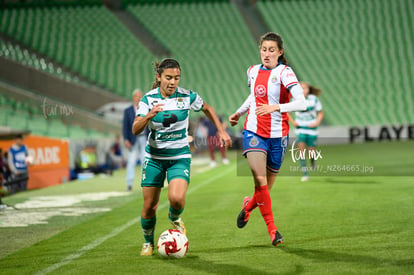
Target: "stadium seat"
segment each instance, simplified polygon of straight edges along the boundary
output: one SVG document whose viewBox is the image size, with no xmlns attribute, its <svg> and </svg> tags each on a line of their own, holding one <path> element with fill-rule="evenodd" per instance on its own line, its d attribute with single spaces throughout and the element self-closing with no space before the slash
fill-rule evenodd
<svg viewBox="0 0 414 275">
<path fill-rule="evenodd" d="M 64 72 L 61 68 L 57 67 L 51 63 L 46 64 L 44 59 L 38 57 L 34 54 L 29 53 L 29 51 L 25 49 L 21 49 L 19 45 L 15 45 L 9 42 L 6 42 L 0 38 L 0 56 L 4 57 L 23 64 L 29 67 L 46 72 L 53 74 L 58 77 L 63 78 L 70 81 L 76 81 L 76 79 L 72 77 L 72 75 Z"/>
<path fill-rule="evenodd" d="M 324 123 L 334 125 L 355 125 L 393 123 L 408 123 L 414 121 L 414 113 L 405 111 L 413 109 L 414 95 L 411 91 L 414 86 L 413 47 L 412 19 L 413 1 L 409 0 L 390 1 L 384 0 L 356 0 L 272 1 L 258 0 L 256 6 L 271 30 L 280 33 L 285 41 L 286 54 L 299 79 L 321 87 L 325 114 Z M 248 94 L 245 72 L 249 66 L 260 62 L 255 41 L 237 8 L 231 1 L 187 1 L 179 2 L 166 0 L 153 3 L 146 1 L 125 1 L 126 9 L 141 22 L 157 39 L 169 49 L 173 57 L 180 61 L 183 71 L 181 86 L 195 90 L 221 113 L 229 114 L 239 106 Z M 155 58 L 120 22 L 107 8 L 97 5 L 62 6 L 53 7 L 47 6 L 3 9 L 0 24 L 0 31 L 33 48 L 95 82 L 120 95 L 130 98 L 131 92 L 136 86 L 148 91 L 153 80 L 152 64 Z M 65 74 L 61 70 L 15 45 L 0 40 L 0 55 L 4 56 L 41 70 L 53 73 L 71 81 L 80 81 L 75 77 Z M 338 103 L 343 107 L 338 112 Z M 158 16 L 154 25 L 154 14 Z"/>
<path fill-rule="evenodd" d="M 23 129 L 27 129 L 28 123 L 28 117 L 26 112 L 26 114 L 21 112 L 16 112 L 12 114 L 14 115 L 9 115 L 7 118 L 6 126 L 10 127 L 10 128 L 22 130 Z"/>
<path fill-rule="evenodd" d="M 20 101 L 0 94 L 0 126 L 7 126 L 14 129 L 26 129 L 30 130 L 32 134 L 37 135 L 54 137 L 59 138 L 78 138 L 101 137 L 107 137 L 111 135 L 90 129 L 84 129 L 74 124 L 69 123 L 68 126 L 61 121 L 61 117 L 51 115 L 46 117 L 41 107 L 35 105 L 31 105 L 24 101 Z"/>
<path fill-rule="evenodd" d="M 46 8 L 42 7 L 18 9 L 2 9 L 2 19 L 0 23 L 0 31 L 31 47 L 77 72 L 81 75 L 121 95 L 129 93 L 138 86 L 143 87 L 149 87 L 152 80 L 151 73 L 151 63 L 154 59 L 153 55 L 123 26 L 109 10 L 103 6 L 80 6 L 70 7 L 61 6 Z M 58 75 L 62 75 L 62 71 L 40 60 L 31 60 L 23 63 Z M 12 58 L 19 61 L 26 56 L 13 53 Z M 64 75 L 64 79 L 76 80 Z"/>
<path fill-rule="evenodd" d="M 239 105 L 244 101 L 248 94 L 247 82 L 245 73 L 250 65 L 259 63 L 256 43 L 236 7 L 228 2 L 213 2 L 209 2 L 187 3 L 189 2 L 177 3 L 143 4 L 130 5 L 126 8 L 155 35 L 157 39 L 169 48 L 174 56 L 180 63 L 182 67 L 182 79 L 180 85 L 197 91 L 207 102 L 226 115 L 236 110 Z M 158 15 L 156 24 L 154 24 L 154 14 Z"/>
<path fill-rule="evenodd" d="M 285 42 L 286 54 L 299 78 L 320 87 L 323 91 L 321 99 L 323 103 L 325 115 L 325 123 L 333 125 L 375 125 L 387 123 L 406 123 L 414 121 L 414 113 L 405 111 L 413 109 L 414 96 L 411 91 L 414 86 L 414 68 L 413 44 L 414 38 L 409 23 L 412 19 L 413 2 L 409 0 L 393 1 L 377 0 L 360 1 L 356 0 L 340 1 L 317 0 L 313 1 L 267 1 L 261 0 L 256 3 L 258 8 L 271 30 L 281 34 Z"/>
<path fill-rule="evenodd" d="M 30 129 L 32 133 L 32 134 L 44 136 L 48 135 L 49 126 L 48 121 L 46 118 L 41 115 L 37 115 L 39 114 L 35 115 L 32 115 L 29 120 L 28 127 L 28 129 Z"/>
</svg>

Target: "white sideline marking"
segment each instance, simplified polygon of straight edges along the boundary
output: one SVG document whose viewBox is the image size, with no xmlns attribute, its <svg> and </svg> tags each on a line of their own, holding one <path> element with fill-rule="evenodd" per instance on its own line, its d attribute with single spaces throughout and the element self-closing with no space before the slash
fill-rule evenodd
<svg viewBox="0 0 414 275">
<path fill-rule="evenodd" d="M 76 205 L 83 202 L 107 200 L 109 198 L 131 195 L 127 192 L 100 192 L 98 193 L 89 193 L 68 195 L 38 196 L 31 197 L 27 200 L 21 203 L 16 204 L 14 207 L 20 211 L 9 209 L 0 218 L 0 228 L 21 227 L 27 227 L 31 225 L 42 224 L 48 224 L 51 218 L 57 216 L 79 216 L 93 213 L 106 212 L 111 210 L 111 208 L 95 207 L 96 208 L 84 207 L 81 205 Z"/>
<path fill-rule="evenodd" d="M 35 273 L 35 275 L 43 275 L 52 272 L 65 265 L 80 257 L 87 252 L 95 248 L 100 245 L 107 240 L 119 234 L 131 226 L 135 224 L 140 222 L 140 217 L 133 219 L 126 223 L 116 228 L 111 232 L 109 234 L 97 239 L 81 248 L 74 253 L 66 257 L 59 262 L 52 265 L 47 268 Z M 197 185 L 192 188 L 190 182 L 190 188 L 187 193 L 188 195 L 210 183 L 218 178 L 222 177 L 230 171 L 232 167 L 229 168 L 209 179 L 204 181 Z M 168 202 L 165 202 L 158 207 L 158 209 L 162 209 L 168 205 Z"/>
</svg>

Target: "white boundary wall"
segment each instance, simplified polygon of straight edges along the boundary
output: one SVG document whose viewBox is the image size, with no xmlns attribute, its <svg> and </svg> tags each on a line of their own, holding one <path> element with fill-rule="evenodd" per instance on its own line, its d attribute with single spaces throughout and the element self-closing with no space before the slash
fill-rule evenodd
<svg viewBox="0 0 414 275">
<path fill-rule="evenodd" d="M 337 126 L 333 127 L 329 126 L 322 126 L 318 128 L 319 133 L 318 144 L 351 143 L 360 143 L 376 141 L 393 141 L 414 140 L 414 124 L 384 124 L 386 125 L 364 126 Z M 292 140 L 295 136 L 295 129 L 291 127 L 290 134 Z"/>
</svg>

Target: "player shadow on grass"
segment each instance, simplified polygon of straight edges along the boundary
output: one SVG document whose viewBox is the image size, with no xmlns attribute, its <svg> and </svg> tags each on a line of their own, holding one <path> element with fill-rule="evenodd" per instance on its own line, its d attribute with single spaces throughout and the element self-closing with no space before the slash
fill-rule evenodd
<svg viewBox="0 0 414 275">
<path fill-rule="evenodd" d="M 269 249 L 273 250 L 276 248 L 271 245 L 267 244 L 257 244 L 253 245 L 250 245 L 233 247 L 219 248 L 213 249 L 209 249 L 208 252 L 212 254 L 216 253 L 233 252 L 236 250 L 241 252 L 244 250 L 248 251 L 248 252 L 252 253 L 252 249 Z M 206 251 L 202 249 L 198 250 L 194 249 L 191 249 L 191 253 L 195 253 L 196 254 L 199 252 L 206 252 Z"/>
<path fill-rule="evenodd" d="M 193 269 L 195 273 L 202 271 L 212 274 L 261 274 L 265 275 L 269 274 L 275 274 L 274 270 L 269 272 L 261 270 L 248 267 L 249 262 L 243 262 L 244 265 L 229 264 L 223 263 L 219 263 L 212 261 L 201 260 L 198 255 L 187 255 L 185 258 L 178 261 L 170 261 L 170 263 L 176 265 L 180 268 Z M 292 272 L 279 273 L 277 274 L 285 275 L 301 274 L 304 270 L 303 266 L 299 265 L 295 265 L 295 270 L 291 271 Z M 261 248 L 269 246 L 260 246 L 256 245 L 252 247 L 259 247 Z M 224 249 L 220 252 L 223 252 L 228 249 Z M 234 251 L 234 246 L 230 251 Z"/>
<path fill-rule="evenodd" d="M 179 261 L 171 261 L 172 264 L 177 264 L 181 268 L 195 269 L 195 273 L 197 271 L 201 271 L 213 274 L 274 274 L 274 271 L 269 271 L 269 272 L 262 270 L 248 267 L 249 263 L 247 262 L 242 262 L 241 265 L 224 263 L 219 263 L 212 261 L 203 260 L 196 254 L 199 252 L 205 252 L 205 250 L 191 250 L 191 253 L 189 254 L 183 259 Z M 254 254 L 254 249 L 268 249 L 269 252 L 273 251 L 277 253 L 279 246 L 276 248 L 270 245 L 266 244 L 261 245 L 257 244 L 255 245 L 249 245 L 237 247 L 231 247 L 212 249 L 208 252 L 212 254 L 217 253 L 232 253 L 236 250 L 242 253 L 246 251 Z M 288 275 L 295 274 L 299 274 L 304 271 L 304 267 L 300 265 L 294 265 L 294 270 L 287 272 L 280 272 L 277 274 Z"/>
<path fill-rule="evenodd" d="M 389 266 L 391 265 L 399 267 L 406 266 L 414 266 L 414 259 L 398 260 L 389 260 L 382 258 L 377 257 L 360 255 L 329 251 L 323 250 L 309 249 L 299 248 L 291 246 L 284 246 L 279 249 L 287 253 L 296 255 L 300 257 L 315 260 L 322 262 L 340 262 L 364 264 L 371 265 L 377 267 L 383 266 L 385 265 Z"/>
<path fill-rule="evenodd" d="M 324 181 L 328 183 L 337 184 L 380 184 L 381 182 L 373 180 L 357 180 L 354 178 L 348 178 L 345 176 L 341 177 L 339 177 L 335 179 L 333 178 L 325 178 Z"/>
</svg>

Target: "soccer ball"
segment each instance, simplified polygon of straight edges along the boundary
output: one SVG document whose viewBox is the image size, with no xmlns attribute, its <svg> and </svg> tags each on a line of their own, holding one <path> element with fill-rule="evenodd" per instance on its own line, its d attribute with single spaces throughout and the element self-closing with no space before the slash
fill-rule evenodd
<svg viewBox="0 0 414 275">
<path fill-rule="evenodd" d="M 157 245 L 159 256 L 165 258 L 181 258 L 185 256 L 188 250 L 188 240 L 186 236 L 178 230 L 169 229 L 163 232 L 159 237 Z"/>
<path fill-rule="evenodd" d="M 32 165 L 34 161 L 34 160 L 33 156 L 30 155 L 26 157 L 25 160 L 26 164 L 28 165 Z"/>
</svg>

